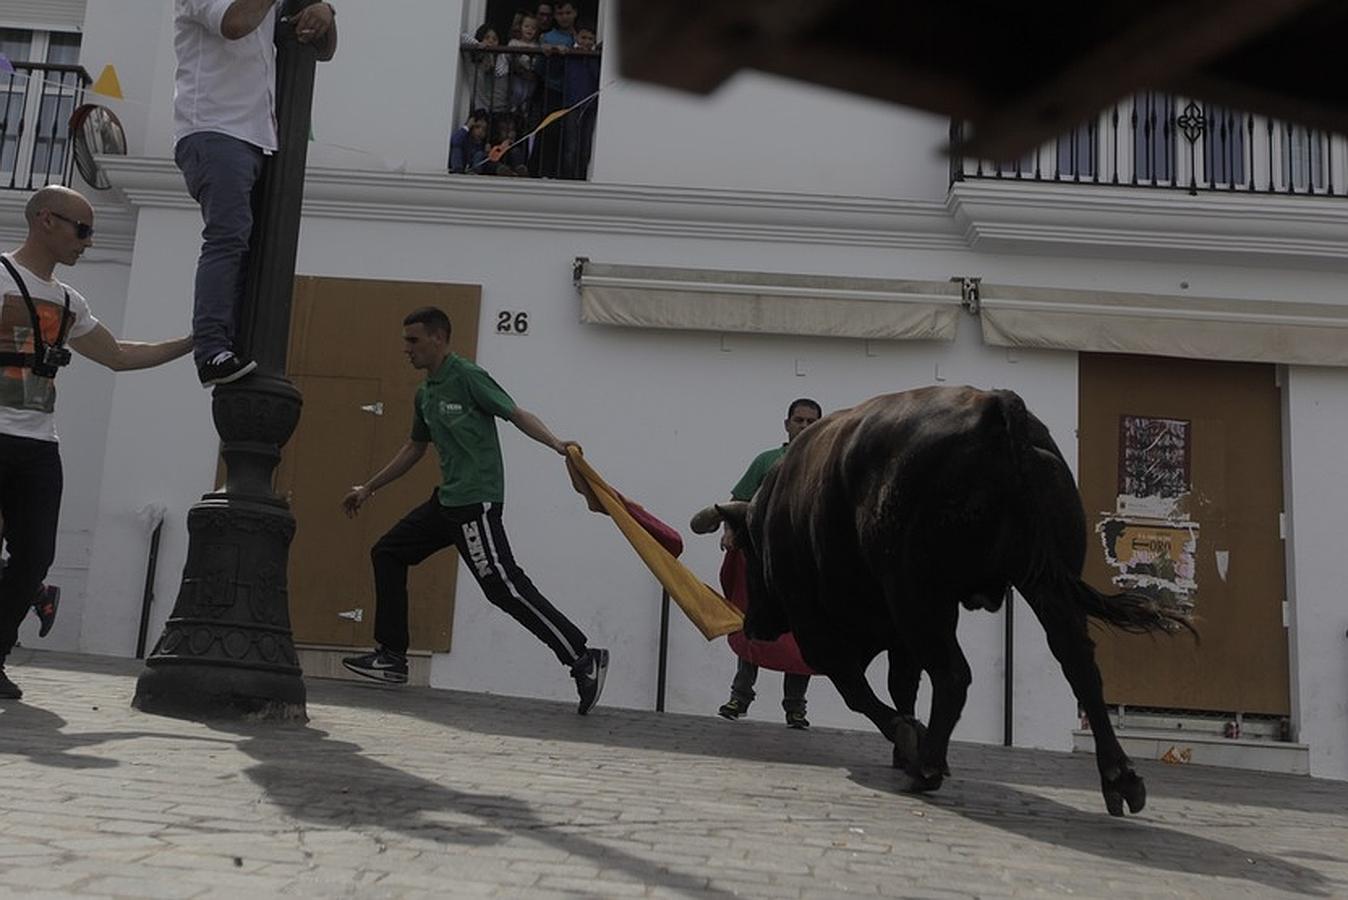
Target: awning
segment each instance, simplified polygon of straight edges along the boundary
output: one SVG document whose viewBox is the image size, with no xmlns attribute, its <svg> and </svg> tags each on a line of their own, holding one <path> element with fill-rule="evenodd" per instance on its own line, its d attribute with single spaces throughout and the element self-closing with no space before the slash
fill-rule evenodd
<svg viewBox="0 0 1348 900">
<path fill-rule="evenodd" d="M 1051 289 L 984 284 L 980 286 L 983 341 L 991 345 L 1138 354 L 1199 359 L 1348 367 L 1348 306 L 1320 304 Z"/>
<path fill-rule="evenodd" d="M 961 308 L 960 285 L 947 282 L 896 281 L 880 279 L 656 267 L 604 265 L 578 259 L 576 281 L 581 293 L 582 322 L 631 327 L 747 333 L 824 336 L 890 340 L 954 340 Z"/>
</svg>

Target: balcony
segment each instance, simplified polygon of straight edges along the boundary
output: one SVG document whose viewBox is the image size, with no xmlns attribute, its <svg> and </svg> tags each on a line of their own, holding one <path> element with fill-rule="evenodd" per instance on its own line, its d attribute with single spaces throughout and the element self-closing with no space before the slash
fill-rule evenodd
<svg viewBox="0 0 1348 900">
<path fill-rule="evenodd" d="M 485 111 L 485 125 L 475 126 L 482 134 L 473 133 L 457 148 L 451 143 L 450 172 L 584 180 L 588 179 L 598 103 L 597 95 L 602 52 L 598 50 L 543 51 L 532 47 L 483 46 L 474 44 L 461 47 L 462 72 L 460 95 L 454 129 L 457 133 L 474 111 Z M 574 105 L 574 110 L 549 124 L 531 138 L 521 140 L 552 113 Z M 507 146 L 520 142 L 496 158 L 493 149 Z"/>
<path fill-rule="evenodd" d="M 1068 133 L 1015 160 L 989 161 L 962 155 L 963 126 L 957 122 L 949 130 L 952 152 L 947 206 L 970 247 L 983 250 L 1251 264 L 1348 269 L 1348 184 L 1348 143 L 1343 136 L 1182 97 L 1150 92 L 1129 97 Z"/>
<path fill-rule="evenodd" d="M 1000 162 L 965 158 L 960 152 L 963 124 L 951 124 L 952 180 L 982 179 L 1155 188 L 1186 191 L 1193 196 L 1201 192 L 1254 193 L 1343 197 L 1348 195 L 1348 145 L 1343 137 L 1283 121 L 1236 111 L 1214 104 L 1163 94 L 1136 94 L 1021 159 Z"/>
<path fill-rule="evenodd" d="M 5 88 L 0 103 L 4 111 L 0 118 L 0 189 L 28 191 L 53 183 L 70 185 L 73 158 L 71 134 L 69 125 L 72 113 L 82 102 L 91 78 L 84 68 L 77 65 L 13 62 L 11 71 L 0 70 L 0 82 Z"/>
</svg>

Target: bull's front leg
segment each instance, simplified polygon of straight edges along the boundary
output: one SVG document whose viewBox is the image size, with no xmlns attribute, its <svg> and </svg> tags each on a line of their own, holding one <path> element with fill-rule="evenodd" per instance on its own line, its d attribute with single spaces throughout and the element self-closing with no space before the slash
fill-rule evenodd
<svg viewBox="0 0 1348 900">
<path fill-rule="evenodd" d="M 1079 704 L 1086 714 L 1092 731 L 1103 796 L 1110 816 L 1123 816 L 1125 801 L 1131 813 L 1139 813 L 1146 805 L 1145 783 L 1120 745 L 1109 718 L 1103 695 L 1103 684 L 1094 656 L 1094 646 L 1087 631 L 1085 616 L 1074 609 L 1058 607 L 1051 598 L 1047 603 L 1031 600 L 1030 605 L 1043 625 L 1051 652 L 1059 662 Z"/>
<path fill-rule="evenodd" d="M 908 790 L 920 792 L 937 790 L 948 771 L 947 757 L 950 738 L 965 706 L 972 673 L 954 633 L 959 608 L 952 605 L 943 620 L 932 627 L 916 629 L 910 635 L 909 648 L 922 659 L 922 668 L 928 673 L 932 683 L 932 709 L 926 733 L 921 742 L 918 763 L 907 770 L 911 780 Z"/>
<path fill-rule="evenodd" d="M 897 739 L 904 739 L 899 735 L 902 718 L 899 712 L 882 702 L 872 689 L 865 676 L 864 666 L 850 666 L 832 670 L 827 674 L 849 709 L 868 718 L 887 739 L 896 743 L 896 755 L 898 751 Z"/>
<path fill-rule="evenodd" d="M 907 770 L 917 764 L 920 745 L 928 730 L 916 717 L 916 702 L 921 673 L 921 669 L 907 649 L 899 643 L 887 650 L 888 673 L 887 680 L 889 694 L 900 719 L 894 740 L 892 764 L 894 768 Z M 947 766 L 942 773 L 947 776 L 949 771 Z"/>
</svg>

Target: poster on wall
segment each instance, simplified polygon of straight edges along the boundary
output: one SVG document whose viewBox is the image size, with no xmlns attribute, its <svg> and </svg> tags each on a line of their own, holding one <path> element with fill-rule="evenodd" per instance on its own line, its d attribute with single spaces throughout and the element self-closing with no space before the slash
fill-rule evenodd
<svg viewBox="0 0 1348 900">
<path fill-rule="evenodd" d="M 1127 415 L 1120 416 L 1119 436 L 1118 493 L 1126 496 L 1176 498 L 1188 491 L 1190 483 L 1191 423 L 1186 420 Z"/>
</svg>

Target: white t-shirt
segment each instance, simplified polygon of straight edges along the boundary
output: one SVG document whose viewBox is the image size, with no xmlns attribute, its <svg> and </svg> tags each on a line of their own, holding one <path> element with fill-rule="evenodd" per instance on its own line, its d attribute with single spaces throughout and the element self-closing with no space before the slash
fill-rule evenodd
<svg viewBox="0 0 1348 900">
<path fill-rule="evenodd" d="M 53 411 L 56 393 L 53 379 L 35 375 L 30 368 L 0 367 L 0 434 L 50 441 L 57 441 Z M 67 291 L 70 300 L 67 340 L 87 334 L 98 325 L 85 299 L 76 291 L 57 280 L 44 280 L 13 260 L 12 254 L 4 254 L 18 271 L 28 289 L 38 316 L 44 342 L 54 343 L 59 334 Z M 8 270 L 0 265 L 0 350 L 30 354 L 34 351 L 32 318 L 22 294 Z"/>
<path fill-rule="evenodd" d="M 274 35 L 276 14 L 274 5 L 257 28 L 244 37 L 230 41 L 221 34 L 221 22 L 232 0 L 175 0 L 175 50 L 177 62 L 174 99 L 175 143 L 191 133 L 214 132 L 232 136 L 272 153 L 277 147 L 274 94 L 276 80 Z"/>
</svg>

